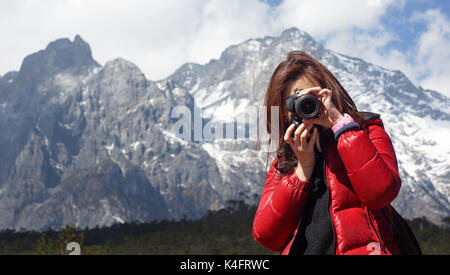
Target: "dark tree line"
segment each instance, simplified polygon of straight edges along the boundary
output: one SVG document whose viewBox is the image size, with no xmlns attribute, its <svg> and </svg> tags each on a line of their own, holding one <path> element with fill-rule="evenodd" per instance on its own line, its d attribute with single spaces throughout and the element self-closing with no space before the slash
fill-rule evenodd
<svg viewBox="0 0 450 275">
<path fill-rule="evenodd" d="M 18 232 L 7 230 L 0 232 L 0 254 L 69 254 L 72 250 L 68 250 L 67 245 L 72 242 L 79 244 L 81 254 L 161 254 L 165 255 L 176 254 L 252 254 L 256 255 L 267 254 L 276 254 L 262 247 L 253 240 L 252 233 L 252 225 L 256 207 L 247 205 L 239 201 L 230 201 L 227 207 L 218 211 L 210 212 L 204 217 L 198 220 L 164 221 L 145 223 L 135 223 L 115 224 L 109 227 L 78 230 L 68 225 L 59 231 L 50 230 L 43 232 Z M 417 237 L 422 248 L 424 254 L 450 254 L 450 217 L 443 219 L 443 226 L 434 225 L 425 218 L 418 218 L 408 221 Z"/>
</svg>

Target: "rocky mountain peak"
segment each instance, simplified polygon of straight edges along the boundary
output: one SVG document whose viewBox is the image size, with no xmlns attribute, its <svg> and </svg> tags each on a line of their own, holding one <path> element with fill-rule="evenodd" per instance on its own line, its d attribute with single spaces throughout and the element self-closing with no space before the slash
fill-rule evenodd
<svg viewBox="0 0 450 275">
<path fill-rule="evenodd" d="M 133 63 L 122 58 L 115 58 L 115 59 L 108 61 L 98 74 L 97 83 L 98 84 L 97 88 L 101 97 L 104 97 L 104 102 L 115 102 L 114 105 L 119 104 L 119 105 L 130 101 L 137 102 L 139 97 L 144 95 L 146 93 L 146 89 L 149 83 L 140 69 Z"/>
<path fill-rule="evenodd" d="M 49 43 L 45 49 L 32 54 L 25 57 L 21 66 L 19 74 L 24 78 L 28 80 L 37 80 L 68 70 L 76 74 L 85 73 L 87 68 L 100 66 L 93 58 L 89 44 L 82 39 L 80 35 L 76 35 L 73 41 L 71 41 L 67 38 L 61 38 Z"/>
<path fill-rule="evenodd" d="M 283 38 L 291 38 L 289 39 L 304 37 L 309 39 L 314 40 L 310 35 L 305 32 L 302 31 L 295 27 L 292 27 L 283 31 L 280 37 Z"/>
<path fill-rule="evenodd" d="M 119 74 L 124 74 L 122 73 L 137 75 L 145 79 L 144 75 L 137 65 L 123 58 L 119 57 L 112 60 L 106 62 L 103 71 L 113 74 L 117 76 Z"/>
</svg>

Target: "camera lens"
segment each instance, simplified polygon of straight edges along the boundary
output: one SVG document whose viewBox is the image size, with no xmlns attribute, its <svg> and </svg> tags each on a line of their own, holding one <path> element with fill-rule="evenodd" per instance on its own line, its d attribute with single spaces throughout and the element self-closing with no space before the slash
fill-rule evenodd
<svg viewBox="0 0 450 275">
<path fill-rule="evenodd" d="M 295 105 L 295 109 L 297 113 L 300 117 L 307 118 L 314 118 L 319 116 L 320 110 L 320 104 L 316 96 L 309 94 L 299 97 Z"/>
<path fill-rule="evenodd" d="M 313 102 L 309 100 L 305 100 L 302 104 L 300 108 L 301 108 L 302 112 L 302 113 L 307 114 L 312 114 L 315 110 L 315 106 L 314 102 Z"/>
</svg>

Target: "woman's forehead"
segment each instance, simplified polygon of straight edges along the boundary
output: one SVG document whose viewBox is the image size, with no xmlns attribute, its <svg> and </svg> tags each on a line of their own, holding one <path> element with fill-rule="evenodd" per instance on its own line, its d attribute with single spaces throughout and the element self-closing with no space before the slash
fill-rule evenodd
<svg viewBox="0 0 450 275">
<path fill-rule="evenodd" d="M 294 82 L 290 90 L 290 95 L 294 95 L 295 92 L 298 88 L 298 90 L 302 90 L 307 88 L 316 87 L 320 86 L 315 79 L 306 75 L 303 76 L 295 81 Z"/>
</svg>

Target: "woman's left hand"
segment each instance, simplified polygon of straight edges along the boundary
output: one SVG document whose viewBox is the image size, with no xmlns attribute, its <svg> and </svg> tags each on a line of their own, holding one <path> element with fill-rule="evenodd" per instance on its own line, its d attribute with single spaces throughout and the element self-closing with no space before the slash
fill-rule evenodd
<svg viewBox="0 0 450 275">
<path fill-rule="evenodd" d="M 326 128 L 331 128 L 336 122 L 344 117 L 342 113 L 338 110 L 332 101 L 332 91 L 328 89 L 323 89 L 319 87 L 314 87 L 312 88 L 304 89 L 300 95 L 313 94 L 317 96 L 322 104 L 322 112 L 319 118 L 311 119 L 303 119 L 304 124 L 315 124 L 320 125 Z"/>
</svg>

